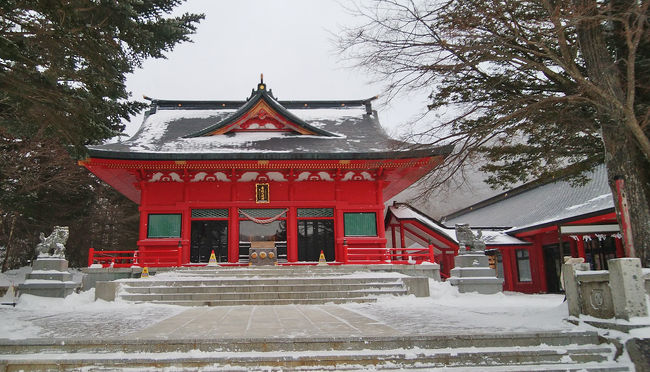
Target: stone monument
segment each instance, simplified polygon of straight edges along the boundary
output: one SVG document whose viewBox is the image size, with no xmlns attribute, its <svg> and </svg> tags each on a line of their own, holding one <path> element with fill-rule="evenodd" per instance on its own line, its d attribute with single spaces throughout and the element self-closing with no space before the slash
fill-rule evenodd
<svg viewBox="0 0 650 372">
<path fill-rule="evenodd" d="M 19 285 L 19 293 L 47 297 L 65 297 L 73 292 L 80 285 L 72 280 L 72 274 L 68 272 L 68 262 L 65 258 L 65 244 L 69 236 L 69 230 L 67 226 L 55 226 L 53 232 L 47 238 L 42 232 L 39 237 L 40 241 L 36 246 L 37 258 L 33 263 L 31 273 L 27 274 L 25 282 Z"/>
<path fill-rule="evenodd" d="M 450 277 L 448 280 L 450 284 L 458 287 L 460 293 L 473 292 L 477 292 L 481 294 L 494 294 L 502 291 L 503 279 L 496 277 L 496 271 L 489 267 L 489 260 L 485 253 L 486 244 L 481 240 L 482 235 L 480 231 L 475 236 L 467 224 L 455 224 L 456 236 L 459 246 L 459 254 L 454 259 L 455 267 L 450 272 Z"/>
</svg>

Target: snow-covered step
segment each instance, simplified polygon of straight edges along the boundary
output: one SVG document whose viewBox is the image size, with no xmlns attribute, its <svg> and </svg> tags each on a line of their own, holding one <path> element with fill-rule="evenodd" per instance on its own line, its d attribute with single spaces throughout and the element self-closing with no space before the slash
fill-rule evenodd
<svg viewBox="0 0 650 372">
<path fill-rule="evenodd" d="M 123 300 L 140 302 L 188 300 L 193 301 L 211 301 L 234 300 L 263 300 L 286 299 L 300 299 L 355 298 L 384 295 L 404 295 L 407 291 L 403 289 L 377 290 L 368 289 L 352 291 L 288 291 L 284 292 L 278 291 L 240 292 L 197 293 L 196 294 L 191 287 L 180 293 L 137 294 L 126 293 L 120 294 Z"/>
<path fill-rule="evenodd" d="M 482 334 L 478 333 L 428 335 L 357 337 L 285 337 L 281 335 L 271 338 L 233 338 L 226 341 L 222 339 L 201 339 L 199 343 L 195 338 L 135 339 L 131 338 L 93 339 L 76 338 L 61 340 L 48 338 L 21 340 L 0 339 L 0 354 L 49 353 L 91 353 L 112 352 L 141 353 L 154 351 L 166 353 L 175 352 L 185 353 L 193 350 L 206 352 L 217 351 L 230 352 L 289 351 L 348 350 L 434 349 L 458 350 L 472 348 L 530 348 L 542 345 L 561 349 L 572 346 L 598 345 L 601 341 L 596 332 L 585 331 L 573 332 L 513 332 L 494 334 Z"/>
<path fill-rule="evenodd" d="M 502 348 L 430 349 L 413 348 L 378 350 L 373 349 L 355 350 L 326 350 L 295 352 L 297 351 L 249 352 L 215 351 L 161 352 L 128 353 L 124 352 L 86 353 L 65 354 L 61 353 L 44 353 L 12 355 L 0 355 L 0 365 L 4 365 L 7 370 L 21 370 L 28 371 L 53 369 L 66 370 L 83 368 L 87 370 L 103 370 L 113 368 L 181 368 L 185 370 L 203 368 L 222 370 L 237 368 L 245 368 L 249 370 L 292 370 L 335 369 L 340 370 L 366 368 L 381 369 L 423 369 L 465 367 L 476 368 L 518 366 L 517 371 L 538 370 L 540 365 L 548 369 L 565 370 L 569 369 L 588 371 L 629 371 L 629 366 L 611 362 L 612 346 L 587 345 L 558 347 L 539 345 L 530 347 Z"/>
<path fill-rule="evenodd" d="M 333 284 L 337 285 L 356 284 L 379 283 L 401 283 L 402 278 L 381 276 L 371 277 L 354 277 L 350 278 L 342 277 L 305 277 L 289 278 L 276 276 L 272 278 L 234 278 L 230 277 L 210 278 L 198 278 L 194 277 L 183 279 L 169 279 L 159 278 L 137 279 L 123 279 L 118 281 L 133 287 L 168 286 L 179 286 L 183 287 L 190 286 L 213 285 L 229 285 L 244 286 L 256 284 L 261 285 L 285 285 L 308 284 Z"/>
<path fill-rule="evenodd" d="M 235 291 L 246 292 L 256 292 L 261 290 L 268 291 L 286 292 L 295 291 L 331 291 L 336 290 L 355 291 L 376 288 L 402 290 L 404 285 L 400 282 L 391 282 L 381 283 L 367 282 L 369 283 L 327 284 L 264 284 L 263 288 L 257 288 L 250 286 L 226 285 L 210 285 L 196 286 L 192 287 L 194 293 L 226 293 Z M 131 294 L 145 294 L 176 293 L 183 292 L 186 287 L 180 286 L 163 286 L 156 285 L 152 286 L 129 286 L 127 291 Z"/>
<path fill-rule="evenodd" d="M 261 269 L 223 270 L 223 276 L 216 275 L 200 276 L 187 275 L 192 270 L 183 270 L 176 272 L 170 272 L 144 279 L 125 279 L 112 282 L 111 286 L 115 286 L 115 292 L 123 301 L 144 302 L 197 306 L 268 305 L 295 304 L 315 304 L 357 302 L 373 302 L 378 296 L 387 295 L 399 296 L 414 293 L 421 296 L 428 295 L 428 280 L 423 277 L 416 278 L 394 273 L 359 273 L 347 275 L 329 275 L 305 274 L 308 269 L 298 268 L 286 268 L 279 270 L 270 270 L 275 275 L 248 275 L 240 276 L 231 274 L 238 272 L 254 272 L 259 273 Z M 96 293 L 100 293 L 99 298 L 105 293 L 100 284 Z M 423 289 L 426 293 L 417 293 Z M 322 268 L 317 270 L 334 270 Z M 288 271 L 294 274 L 287 276 Z M 414 291 L 414 287 L 421 288 Z"/>
<path fill-rule="evenodd" d="M 403 295 L 407 292 L 402 288 L 396 289 L 392 288 L 388 289 L 369 289 L 347 290 L 321 290 L 299 291 L 290 290 L 286 291 L 268 291 L 261 287 L 259 291 L 230 291 L 226 292 L 222 291 L 212 292 L 194 292 L 195 288 L 191 287 L 179 293 L 155 293 L 141 294 L 125 293 L 121 295 L 122 299 L 133 301 L 162 300 L 162 299 L 179 300 L 222 300 L 245 299 L 277 299 L 300 298 L 330 298 L 335 297 L 350 298 L 385 295 Z"/>
<path fill-rule="evenodd" d="M 335 297 L 326 297 L 322 298 L 297 298 L 275 299 L 243 299 L 221 300 L 172 300 L 168 299 L 160 300 L 147 301 L 148 303 L 172 305 L 185 306 L 229 306 L 252 305 L 312 305 L 333 304 L 356 303 L 365 303 L 376 302 L 378 298 L 370 297 L 357 297 L 353 298 Z"/>
</svg>

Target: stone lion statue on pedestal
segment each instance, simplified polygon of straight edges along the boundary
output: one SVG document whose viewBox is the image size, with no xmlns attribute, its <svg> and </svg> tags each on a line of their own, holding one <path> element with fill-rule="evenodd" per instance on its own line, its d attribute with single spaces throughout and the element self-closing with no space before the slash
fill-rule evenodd
<svg viewBox="0 0 650 372">
<path fill-rule="evenodd" d="M 472 252 L 480 252 L 485 251 L 486 245 L 481 238 L 482 238 L 482 231 L 478 230 L 476 237 L 471 230 L 468 224 L 455 224 L 456 236 L 461 250 L 465 247 L 469 248 L 468 250 Z"/>
<path fill-rule="evenodd" d="M 41 242 L 37 244 L 36 249 L 39 257 L 56 257 L 65 258 L 65 244 L 69 236 L 69 228 L 66 226 L 55 226 L 53 232 L 45 238 L 44 233 L 40 233 L 39 238 Z"/>
</svg>

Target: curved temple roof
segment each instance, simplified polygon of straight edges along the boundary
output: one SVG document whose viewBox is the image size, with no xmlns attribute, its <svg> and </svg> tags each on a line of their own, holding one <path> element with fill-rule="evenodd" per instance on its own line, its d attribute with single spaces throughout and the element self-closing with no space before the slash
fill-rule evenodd
<svg viewBox="0 0 650 372">
<path fill-rule="evenodd" d="M 229 127 L 233 127 L 239 122 L 250 118 L 251 114 L 257 115 L 259 117 L 269 115 L 289 128 L 295 133 L 311 135 L 320 135 L 328 137 L 335 137 L 336 135 L 316 127 L 312 126 L 293 114 L 277 102 L 270 92 L 266 90 L 266 85 L 262 81 L 258 86 L 258 90 L 253 92 L 250 98 L 237 110 L 221 121 L 209 127 L 184 137 L 187 138 L 198 137 L 208 135 L 223 134 L 228 133 Z"/>
<path fill-rule="evenodd" d="M 377 97 L 363 100 L 331 101 L 278 101 L 262 81 L 246 101 L 199 101 L 153 100 L 140 128 L 132 138 L 122 142 L 89 147 L 89 155 L 94 158 L 136 160 L 203 160 L 258 159 L 267 160 L 302 159 L 328 160 L 347 159 L 395 159 L 447 155 L 451 149 L 442 147 L 413 150 L 412 145 L 390 138 L 380 126 L 376 112 L 371 107 L 371 101 Z"/>
</svg>

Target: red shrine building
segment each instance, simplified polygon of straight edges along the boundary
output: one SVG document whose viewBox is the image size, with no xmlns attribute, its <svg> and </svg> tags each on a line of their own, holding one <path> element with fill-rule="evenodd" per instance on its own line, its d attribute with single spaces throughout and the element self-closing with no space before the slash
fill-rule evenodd
<svg viewBox="0 0 650 372">
<path fill-rule="evenodd" d="M 206 263 L 213 251 L 218 262 L 225 264 L 247 264 L 250 245 L 254 242 L 270 242 L 276 247 L 279 264 L 318 261 L 321 250 L 329 262 L 347 262 L 347 248 L 385 248 L 387 243 L 384 220 L 385 201 L 409 186 L 443 161 L 452 148 L 444 147 L 410 149 L 408 144 L 389 138 L 383 130 L 371 105 L 373 99 L 340 101 L 284 101 L 276 99 L 262 80 L 246 101 L 197 101 L 153 100 L 141 127 L 133 137 L 123 142 L 89 147 L 89 158 L 79 163 L 140 206 L 140 226 L 137 257 L 142 266 L 174 266 Z"/>
<path fill-rule="evenodd" d="M 560 275 L 563 256 L 581 257 L 594 270 L 607 270 L 607 259 L 625 257 L 621 231 L 617 221 L 613 198 L 607 179 L 607 171 L 604 165 L 599 165 L 586 175 L 590 181 L 577 187 L 564 178 L 548 182 L 531 182 L 450 214 L 437 221 L 409 205 L 402 203 L 396 203 L 389 207 L 385 220 L 389 246 L 404 247 L 413 245 L 433 244 L 436 248 L 436 262 L 440 263 L 442 277 L 448 277 L 453 264 L 453 258 L 460 248 L 454 230 L 456 224 L 469 224 L 476 234 L 480 231 L 487 248 L 486 253 L 492 256 L 497 276 L 504 279 L 504 290 L 531 293 L 545 292 L 556 293 L 561 292 Z"/>
</svg>

